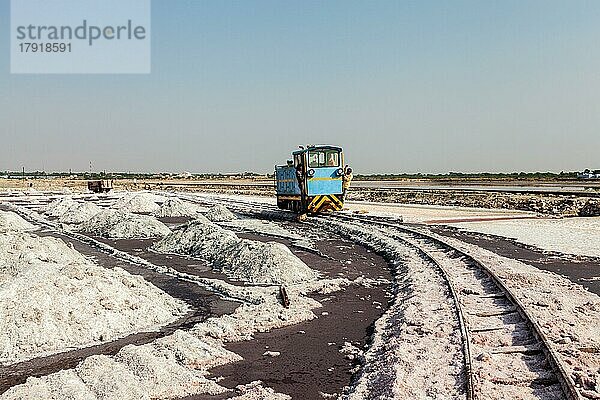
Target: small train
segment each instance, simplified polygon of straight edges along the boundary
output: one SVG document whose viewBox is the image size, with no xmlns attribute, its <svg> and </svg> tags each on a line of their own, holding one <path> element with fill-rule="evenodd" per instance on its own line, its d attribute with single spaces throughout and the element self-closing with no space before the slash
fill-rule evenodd
<svg viewBox="0 0 600 400">
<path fill-rule="evenodd" d="M 94 193 L 106 193 L 110 192 L 113 188 L 113 181 L 111 180 L 91 180 L 87 182 L 88 186 L 88 190 Z"/>
<path fill-rule="evenodd" d="M 277 204 L 279 208 L 293 211 L 301 215 L 318 213 L 330 211 L 338 211 L 343 209 L 345 193 L 352 179 L 352 169 L 344 164 L 344 153 L 341 147 L 324 145 L 318 146 L 310 145 L 306 147 L 300 146 L 300 150 L 292 152 L 292 160 L 288 160 L 287 165 L 275 166 L 275 177 Z"/>
</svg>

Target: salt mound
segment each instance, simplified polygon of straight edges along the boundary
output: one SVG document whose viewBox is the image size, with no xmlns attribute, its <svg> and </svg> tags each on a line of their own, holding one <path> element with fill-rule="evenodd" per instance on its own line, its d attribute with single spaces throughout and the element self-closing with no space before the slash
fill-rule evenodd
<svg viewBox="0 0 600 400">
<path fill-rule="evenodd" d="M 158 210 L 160 206 L 156 203 L 144 197 L 136 196 L 123 206 L 121 209 L 131 212 L 148 213 L 154 212 L 154 211 Z"/>
<path fill-rule="evenodd" d="M 51 216 L 58 217 L 64 213 L 70 208 L 79 204 L 70 197 L 63 197 L 65 198 L 60 198 L 53 201 L 47 206 L 42 210 L 47 214 Z"/>
<path fill-rule="evenodd" d="M 182 331 L 177 331 L 171 335 L 141 346 L 129 345 L 122 348 L 115 356 L 97 355 L 91 356 L 82 361 L 76 368 L 62 371 L 38 378 L 28 378 L 25 384 L 13 387 L 0 396 L 1 400 L 34 399 L 65 399 L 78 400 L 101 399 L 140 400 L 182 398 L 188 396 L 200 394 L 217 395 L 230 391 L 207 377 L 207 368 L 241 360 L 241 357 L 225 349 L 222 343 L 208 338 L 202 340 Z"/>
<path fill-rule="evenodd" d="M 223 205 L 215 205 L 208 210 L 205 215 L 210 221 L 217 222 L 221 222 L 230 221 L 236 219 L 236 216 Z"/>
<path fill-rule="evenodd" d="M 14 231 L 32 231 L 38 229 L 36 226 L 28 222 L 22 218 L 17 214 L 13 212 L 6 212 L 0 211 L 0 233 Z"/>
<path fill-rule="evenodd" d="M 161 207 L 156 203 L 165 201 L 164 197 L 155 195 L 150 193 L 136 193 L 138 194 L 128 193 L 114 203 L 113 208 L 121 209 L 126 211 L 140 213 L 151 213 L 156 211 Z"/>
<path fill-rule="evenodd" d="M 240 385 L 236 387 L 236 391 L 240 393 L 239 395 L 231 398 L 231 400 L 258 400 L 262 399 L 277 400 L 289 400 L 292 398 L 288 395 L 275 392 L 272 388 L 267 388 L 263 387 L 261 381 L 254 381 L 245 385 Z"/>
<path fill-rule="evenodd" d="M 8 364 L 75 347 L 83 347 L 96 343 L 110 341 L 128 334 L 145 330 L 151 330 L 171 322 L 186 311 L 184 303 L 171 297 L 139 276 L 134 276 L 119 268 L 109 269 L 99 267 L 59 239 L 48 237 L 40 237 L 25 233 L 0 234 L 0 364 Z"/>
<path fill-rule="evenodd" d="M 183 201 L 177 198 L 169 198 L 161 205 L 159 209 L 153 212 L 153 215 L 157 217 L 188 217 L 195 216 L 199 213 L 199 208 L 193 204 Z"/>
<path fill-rule="evenodd" d="M 208 260 L 213 263 L 229 276 L 236 279 L 253 283 L 282 284 L 292 284 L 315 279 L 318 274 L 296 256 L 283 244 L 272 242 L 266 243 L 239 238 L 232 232 L 204 219 L 197 219 L 175 229 L 172 233 L 164 238 L 153 246 L 153 250 L 164 253 L 176 253 L 197 256 Z"/>
<path fill-rule="evenodd" d="M 277 236 L 290 239 L 297 239 L 295 240 L 307 239 L 304 237 L 296 234 L 271 221 L 248 218 L 244 218 L 226 222 L 222 225 L 228 228 L 238 229 L 265 235 Z"/>
<path fill-rule="evenodd" d="M 83 223 L 81 229 L 85 232 L 100 236 L 116 239 L 136 239 L 162 237 L 171 233 L 170 229 L 165 225 L 152 216 L 140 215 L 127 212 L 123 210 L 105 209 L 87 221 Z"/>
<path fill-rule="evenodd" d="M 69 208 L 63 213 L 59 217 L 59 221 L 62 223 L 79 224 L 84 222 L 88 220 L 95 215 L 102 211 L 102 208 L 94 204 L 89 202 L 83 203 L 77 203 Z"/>
</svg>

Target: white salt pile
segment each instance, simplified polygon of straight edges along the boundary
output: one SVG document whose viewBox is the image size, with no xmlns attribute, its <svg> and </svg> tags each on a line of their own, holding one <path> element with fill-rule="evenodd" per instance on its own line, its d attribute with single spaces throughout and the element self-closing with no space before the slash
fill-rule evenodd
<svg viewBox="0 0 600 400">
<path fill-rule="evenodd" d="M 176 319 L 186 311 L 186 305 L 171 297 L 138 276 L 134 276 L 119 268 L 105 269 L 95 264 L 60 240 L 48 237 L 40 237 L 25 233 L 0 234 L 0 363 L 5 365 L 74 347 L 81 347 L 112 340 L 128 334 L 145 330 L 153 330 Z"/>
<path fill-rule="evenodd" d="M 29 377 L 25 384 L 13 387 L 3 394 L 0 399 L 66 399 L 77 400 L 100 399 L 140 400 L 180 398 L 196 394 L 218 395 L 230 391 L 206 377 L 208 368 L 241 360 L 239 356 L 223 348 L 220 342 L 208 338 L 203 340 L 181 331 L 177 331 L 173 334 L 141 346 L 128 345 L 122 348 L 115 356 L 95 355 L 87 358 L 74 369 L 64 370 L 41 378 Z"/>
<path fill-rule="evenodd" d="M 210 318 L 198 324 L 188 332 L 177 331 L 172 335 L 141 346 L 126 346 L 114 356 L 93 356 L 86 359 L 75 368 L 39 378 L 30 377 L 25 384 L 13 387 L 0 396 L 0 400 L 66 398 L 74 400 L 86 400 L 91 398 L 108 399 L 131 399 L 180 398 L 196 394 L 234 394 L 239 399 L 285 399 L 290 397 L 278 393 L 255 382 L 239 387 L 232 391 L 218 384 L 218 379 L 208 379 L 208 369 L 242 359 L 241 357 L 225 349 L 224 342 L 251 339 L 254 334 L 316 318 L 312 310 L 322 305 L 304 294 L 312 292 L 328 293 L 332 290 L 339 290 L 348 280 L 313 280 L 304 284 L 288 287 L 289 309 L 283 306 L 279 298 L 279 289 L 273 286 L 261 287 L 240 287 L 217 280 L 194 278 L 199 282 L 230 298 L 240 299 L 243 303 L 230 315 Z M 196 223 L 212 224 L 202 217 Z"/>
<path fill-rule="evenodd" d="M 76 203 L 70 207 L 59 216 L 58 220 L 62 223 L 75 224 L 79 224 L 84 222 L 88 220 L 95 215 L 102 211 L 102 208 L 92 203 L 88 202 L 82 203 Z"/>
<path fill-rule="evenodd" d="M 32 231 L 37 229 L 37 227 L 30 223 L 26 221 L 17 214 L 13 212 L 6 212 L 0 211 L 0 233 L 6 232 L 17 231 Z"/>
<path fill-rule="evenodd" d="M 68 210 L 70 208 L 79 204 L 70 197 L 63 197 L 53 201 L 45 207 L 42 211 L 51 216 L 58 217 Z"/>
<path fill-rule="evenodd" d="M 236 387 L 236 391 L 240 393 L 239 395 L 232 398 L 232 400 L 257 400 L 261 399 L 278 400 L 288 400 L 292 398 L 285 394 L 277 393 L 272 389 L 263 387 L 261 381 L 255 381 L 245 385 L 240 385 Z"/>
<path fill-rule="evenodd" d="M 152 213 L 155 217 L 190 217 L 198 215 L 200 208 L 195 205 L 181 200 L 177 198 L 168 198 L 157 210 Z"/>
<path fill-rule="evenodd" d="M 143 193 L 128 193 L 114 203 L 113 208 L 122 209 L 122 210 L 137 213 L 151 213 L 157 211 L 160 207 L 158 203 L 161 203 L 165 201 L 165 197 L 154 195 L 154 194 L 142 192 Z"/>
<path fill-rule="evenodd" d="M 224 206 L 219 204 L 212 207 L 205 213 L 206 218 L 213 222 L 219 222 L 232 221 L 237 217 L 229 210 Z"/>
<path fill-rule="evenodd" d="M 171 233 L 170 229 L 165 225 L 152 216 L 140 215 L 131 213 L 121 210 L 109 209 L 105 209 L 82 224 L 81 229 L 85 232 L 95 235 L 115 239 L 138 239 L 162 237 Z"/>
<path fill-rule="evenodd" d="M 297 240 L 305 238 L 290 231 L 271 221 L 249 218 L 242 218 L 224 222 L 220 225 L 226 226 L 224 227 L 265 235 L 274 236 Z"/>
<path fill-rule="evenodd" d="M 232 232 L 220 227 L 204 218 L 199 218 L 179 227 L 152 247 L 156 252 L 184 254 L 203 258 L 215 264 L 223 272 L 232 278 L 253 283 L 282 284 L 292 284 L 308 281 L 316 278 L 318 273 L 310 268 L 290 251 L 285 245 L 273 242 L 265 243 L 239 238 Z"/>
</svg>

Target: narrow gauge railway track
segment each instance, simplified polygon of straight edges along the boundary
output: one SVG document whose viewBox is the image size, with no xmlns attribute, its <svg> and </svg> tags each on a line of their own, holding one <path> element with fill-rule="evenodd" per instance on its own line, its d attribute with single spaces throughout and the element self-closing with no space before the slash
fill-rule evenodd
<svg viewBox="0 0 600 400">
<path fill-rule="evenodd" d="M 533 395 L 543 399 L 553 398 L 580 399 L 577 389 L 540 327 L 531 317 L 520 301 L 484 263 L 461 251 L 441 239 L 388 218 L 361 215 L 329 214 L 321 217 L 361 224 L 370 228 L 379 227 L 381 231 L 394 240 L 401 241 L 414 249 L 427 261 L 433 264 L 440 271 L 447 283 L 457 310 L 463 344 L 466 380 L 466 394 L 468 399 L 499 398 L 510 398 L 512 393 L 517 394 L 522 387 L 530 387 Z M 227 205 L 235 211 L 245 214 L 259 214 L 280 212 L 273 206 L 265 203 L 227 199 Z M 223 204 L 217 199 L 209 199 L 209 204 Z M 494 363 L 490 362 L 492 358 L 496 359 Z"/>
<path fill-rule="evenodd" d="M 469 399 L 498 398 L 512 398 L 509 389 L 527 386 L 535 388 L 534 392 L 544 399 L 565 398 L 571 400 L 580 398 L 572 380 L 563 367 L 538 324 L 531 318 L 521 303 L 484 263 L 457 249 L 443 240 L 416 229 L 387 218 L 363 215 L 331 214 L 320 218 L 356 223 L 367 229 L 379 229 L 393 240 L 400 241 L 415 249 L 422 257 L 437 267 L 446 280 L 456 306 L 463 340 L 466 380 L 466 394 Z M 176 194 L 180 198 L 196 203 L 207 205 L 224 205 L 241 214 L 288 219 L 294 218 L 291 213 L 277 209 L 274 205 L 253 201 L 245 201 L 234 199 L 221 199 L 210 196 Z M 488 362 L 492 357 L 500 359 L 490 370 Z M 500 392 L 491 393 L 495 385 Z"/>
<path fill-rule="evenodd" d="M 395 223 L 386 222 L 377 217 L 336 214 L 327 217 L 384 228 L 387 235 L 396 240 L 400 240 L 416 250 L 425 259 L 435 265 L 446 279 L 457 310 L 463 341 L 463 350 L 465 357 L 466 393 L 468 399 L 499 398 L 510 396 L 511 388 L 530 386 L 540 398 L 560 398 L 551 392 L 562 392 L 562 398 L 573 400 L 581 398 L 572 380 L 564 368 L 540 327 L 530 316 L 523 305 L 491 270 L 484 263 L 457 249 L 443 240 L 416 229 Z M 501 359 L 501 363 L 494 363 L 492 369 L 489 362 L 492 357 Z M 493 395 L 494 387 L 498 393 Z"/>
</svg>

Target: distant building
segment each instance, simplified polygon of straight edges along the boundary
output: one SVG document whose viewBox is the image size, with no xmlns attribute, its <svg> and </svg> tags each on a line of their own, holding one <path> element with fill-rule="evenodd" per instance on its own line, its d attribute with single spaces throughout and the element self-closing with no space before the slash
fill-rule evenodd
<svg viewBox="0 0 600 400">
<path fill-rule="evenodd" d="M 185 171 L 184 172 L 176 176 L 176 178 L 189 179 L 191 179 L 193 175 L 189 172 Z"/>
<path fill-rule="evenodd" d="M 577 178 L 580 179 L 600 179 L 600 170 L 595 170 L 585 169 L 584 171 L 577 174 Z"/>
</svg>

